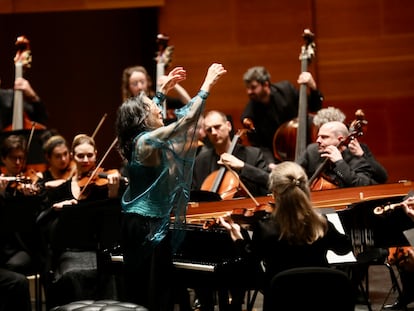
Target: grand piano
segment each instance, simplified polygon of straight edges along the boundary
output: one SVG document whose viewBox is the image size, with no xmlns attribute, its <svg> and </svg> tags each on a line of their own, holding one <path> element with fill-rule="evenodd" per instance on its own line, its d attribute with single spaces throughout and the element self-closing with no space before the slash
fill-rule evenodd
<svg viewBox="0 0 414 311">
<path fill-rule="evenodd" d="M 406 182 L 319 191 L 312 192 L 311 197 L 314 207 L 318 209 L 323 213 L 325 209 L 336 211 L 345 231 L 351 238 L 353 243 L 355 256 L 374 247 L 385 247 L 408 245 L 408 241 L 404 237 L 403 230 L 413 227 L 413 222 L 399 210 L 389 215 L 376 216 L 373 211 L 376 206 L 399 202 L 413 189 L 414 185 L 410 181 Z M 202 228 L 204 223 L 213 221 L 221 216 L 227 215 L 238 209 L 254 210 L 257 204 L 267 204 L 274 200 L 271 196 L 255 197 L 256 202 L 249 198 L 226 200 L 215 202 L 189 202 L 186 219 L 187 225 L 187 233 L 186 238 L 174 257 L 174 264 L 178 269 L 208 272 L 222 271 L 222 266 L 230 266 L 232 262 L 236 262 L 240 259 L 232 252 L 232 242 L 228 234 L 222 229 L 216 227 L 214 230 Z"/>
</svg>

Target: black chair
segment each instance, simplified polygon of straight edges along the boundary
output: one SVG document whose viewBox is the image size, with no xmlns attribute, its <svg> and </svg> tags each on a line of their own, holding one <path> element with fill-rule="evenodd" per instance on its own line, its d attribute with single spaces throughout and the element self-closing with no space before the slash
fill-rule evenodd
<svg viewBox="0 0 414 311">
<path fill-rule="evenodd" d="M 64 296 L 63 290 L 55 280 L 60 278 L 62 271 L 77 271 L 90 281 L 95 280 L 88 293 L 83 293 L 87 299 L 118 299 L 112 276 L 107 274 L 102 256 L 105 250 L 112 249 L 119 244 L 120 231 L 121 207 L 118 199 L 107 199 L 90 202 L 80 202 L 76 205 L 66 206 L 57 212 L 46 212 L 38 218 L 38 222 L 46 228 L 49 253 L 48 258 L 48 271 L 53 271 L 48 276 L 46 291 L 46 301 L 49 308 L 55 306 L 60 303 Z M 83 260 L 90 257 L 90 260 Z"/>
<path fill-rule="evenodd" d="M 264 311 L 288 310 L 291 311 L 301 310 L 338 311 L 354 311 L 355 305 L 355 292 L 352 283 L 345 273 L 337 269 L 324 267 L 302 267 L 300 268 L 295 268 L 283 271 L 274 276 L 271 282 L 270 289 L 265 298 Z"/>
</svg>

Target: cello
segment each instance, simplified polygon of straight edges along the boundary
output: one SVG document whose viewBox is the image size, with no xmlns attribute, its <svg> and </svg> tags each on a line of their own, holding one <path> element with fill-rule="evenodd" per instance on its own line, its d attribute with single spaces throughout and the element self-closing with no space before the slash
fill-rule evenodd
<svg viewBox="0 0 414 311">
<path fill-rule="evenodd" d="M 298 117 L 281 125 L 275 133 L 273 139 L 273 156 L 280 161 L 291 160 L 296 161 L 300 154 L 304 152 L 308 143 L 311 142 L 316 135 L 316 131 L 312 125 L 309 131 L 313 135 L 308 135 L 308 121 L 307 88 L 306 84 L 301 84 L 299 92 L 299 102 Z M 302 46 L 299 58 L 301 62 L 301 73 L 308 71 L 308 66 L 315 55 L 315 51 L 314 34 L 309 29 L 305 29 L 302 35 L 305 42 Z"/>
<path fill-rule="evenodd" d="M 311 177 L 308 181 L 309 186 L 311 191 L 315 191 L 333 189 L 337 188 L 337 186 L 326 178 L 323 173 L 329 161 L 329 158 L 325 158 L 323 162 L 317 168 Z M 364 112 L 360 109 L 358 109 L 355 114 L 356 118 L 349 126 L 349 133 L 347 137 L 339 143 L 337 147 L 338 149 L 343 146 L 347 146 L 350 142 L 352 140 L 364 134 L 363 130 L 368 122 L 365 118 Z"/>
<path fill-rule="evenodd" d="M 208 191 L 214 193 L 218 193 L 223 200 L 232 199 L 239 190 L 240 182 L 238 175 L 236 179 L 235 172 L 230 171 L 226 166 L 222 166 L 217 170 L 208 175 L 204 181 L 201 187 L 201 191 Z M 234 136 L 228 149 L 226 153 L 232 154 L 240 138 L 245 132 L 247 130 L 239 130 Z"/>
</svg>

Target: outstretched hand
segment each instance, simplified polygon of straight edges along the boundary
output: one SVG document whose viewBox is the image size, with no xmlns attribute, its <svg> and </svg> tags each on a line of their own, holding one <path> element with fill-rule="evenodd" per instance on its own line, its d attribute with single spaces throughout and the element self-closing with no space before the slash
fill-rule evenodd
<svg viewBox="0 0 414 311">
<path fill-rule="evenodd" d="M 217 63 L 213 63 L 208 69 L 207 74 L 203 83 L 201 90 L 206 91 L 204 92 L 209 92 L 212 86 L 218 81 L 220 77 L 226 73 L 227 73 L 227 71 L 222 64 Z"/>
<path fill-rule="evenodd" d="M 186 70 L 183 69 L 183 67 L 176 67 L 172 70 L 171 70 L 169 74 L 164 78 L 162 79 L 164 80 L 162 86 L 161 84 L 160 90 L 162 93 L 167 94 L 170 90 L 174 88 L 176 84 L 186 79 Z"/>
</svg>

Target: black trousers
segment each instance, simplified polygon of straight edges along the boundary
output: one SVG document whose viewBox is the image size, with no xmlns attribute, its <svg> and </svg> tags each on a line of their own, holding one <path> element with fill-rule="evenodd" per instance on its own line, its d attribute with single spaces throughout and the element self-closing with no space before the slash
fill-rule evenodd
<svg viewBox="0 0 414 311">
<path fill-rule="evenodd" d="M 22 274 L 11 271 L 6 269 L 0 268 L 0 311 L 7 311 L 11 310 L 22 311 L 31 311 L 31 305 L 29 288 L 29 284 L 27 278 Z"/>
<path fill-rule="evenodd" d="M 127 301 L 135 303 L 144 306 L 152 311 L 164 310 L 168 311 L 173 309 L 174 304 L 173 289 L 174 285 L 172 257 L 170 241 L 168 235 L 158 244 L 154 245 L 148 242 L 146 238 L 149 233 L 154 222 L 152 218 L 142 216 L 135 214 L 124 214 L 121 235 L 121 245 L 123 252 L 124 264 L 125 296 Z"/>
</svg>

